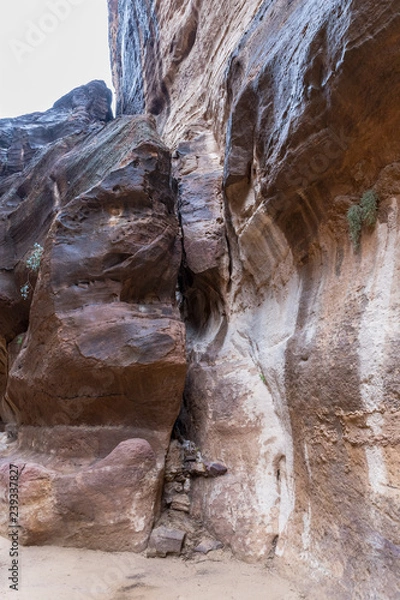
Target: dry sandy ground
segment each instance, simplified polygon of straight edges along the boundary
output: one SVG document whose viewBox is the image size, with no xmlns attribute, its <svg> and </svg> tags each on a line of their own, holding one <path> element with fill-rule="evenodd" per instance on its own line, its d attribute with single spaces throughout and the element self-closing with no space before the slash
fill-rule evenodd
<svg viewBox="0 0 400 600">
<path fill-rule="evenodd" d="M 289 583 L 264 566 L 247 564 L 234 560 L 222 551 L 217 551 L 190 561 L 185 561 L 177 558 L 151 559 L 130 553 L 117 553 L 113 554 L 95 551 L 53 547 L 20 547 L 20 579 L 18 592 L 8 589 L 7 570 L 10 566 L 9 549 L 10 545 L 8 539 L 0 538 L 0 598 L 18 600 L 299 600 L 305 597 Z"/>
</svg>

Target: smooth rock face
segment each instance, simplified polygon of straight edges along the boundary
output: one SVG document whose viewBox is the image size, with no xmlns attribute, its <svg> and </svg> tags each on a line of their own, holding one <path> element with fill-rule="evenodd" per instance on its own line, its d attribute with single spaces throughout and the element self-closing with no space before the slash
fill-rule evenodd
<svg viewBox="0 0 400 600">
<path fill-rule="evenodd" d="M 110 0 L 112 55 L 119 111 L 128 114 L 144 110 L 155 115 L 164 140 L 173 149 L 184 239 L 183 308 L 187 320 L 189 369 L 185 392 L 185 408 L 192 437 L 205 452 L 228 466 L 228 473 L 219 479 L 198 479 L 192 489 L 192 510 L 219 538 L 248 560 L 278 555 L 307 569 L 329 589 L 329 598 L 395 598 L 399 597 L 400 499 L 398 359 L 399 349 L 399 239 L 400 161 L 398 96 L 400 91 L 400 16 L 397 2 L 299 0 L 294 2 L 229 0 L 225 2 L 168 0 L 161 2 Z M 369 189 L 377 191 L 379 202 L 376 227 L 363 228 L 359 253 L 350 242 L 346 212 Z"/>
<path fill-rule="evenodd" d="M 16 172 L 1 179 L 0 215 L 0 337 L 0 381 L 3 421 L 19 429 L 19 443 L 10 446 L 9 459 L 30 464 L 24 484 L 31 505 L 25 508 L 22 539 L 29 543 L 61 543 L 113 550 L 124 549 L 143 550 L 159 508 L 164 460 L 173 424 L 179 412 L 186 371 L 184 326 L 175 300 L 178 272 L 181 260 L 181 243 L 175 195 L 171 182 L 170 153 L 157 135 L 152 118 L 123 116 L 111 121 L 110 93 L 102 82 L 92 82 L 60 99 L 48 113 L 28 115 L 19 119 L 0 121 L 0 139 L 25 132 L 31 148 L 38 146 L 35 154 L 23 156 Z M 35 475 L 49 482 L 42 490 L 42 502 L 49 506 L 43 527 L 36 522 L 40 501 L 34 490 L 40 487 Z M 102 532 L 95 530 L 101 521 L 104 525 Z"/>
</svg>

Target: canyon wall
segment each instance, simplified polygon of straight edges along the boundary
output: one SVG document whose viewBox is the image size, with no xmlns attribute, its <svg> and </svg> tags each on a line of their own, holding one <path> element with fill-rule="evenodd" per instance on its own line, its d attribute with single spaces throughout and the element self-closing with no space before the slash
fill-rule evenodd
<svg viewBox="0 0 400 600">
<path fill-rule="evenodd" d="M 0 459 L 0 534 L 9 535 L 9 463 L 19 469 L 19 510 L 20 542 L 28 544 L 50 543 L 110 550 L 144 550 L 159 510 L 165 457 L 173 426 L 180 409 L 186 370 L 185 333 L 176 298 L 177 276 L 181 261 L 181 239 L 176 209 L 176 190 L 172 187 L 170 153 L 157 134 L 152 117 L 122 116 L 114 120 L 110 109 L 111 93 L 103 82 L 93 81 L 58 100 L 50 111 L 0 121 L 0 252 L 1 416 L 8 430 L 9 442 Z"/>
<path fill-rule="evenodd" d="M 394 598 L 399 596 L 400 519 L 399 402 L 399 276 L 400 116 L 397 100 L 400 90 L 400 6 L 396 0 L 377 3 L 370 0 L 229 0 L 218 3 L 207 0 L 109 0 L 111 53 L 118 114 L 153 114 L 161 137 L 172 150 L 173 173 L 178 183 L 178 205 L 183 238 L 183 257 L 180 275 L 182 311 L 186 324 L 188 368 L 180 426 L 206 452 L 226 462 L 228 474 L 217 480 L 199 478 L 192 491 L 192 513 L 241 558 L 252 560 L 279 557 L 291 565 L 301 565 L 329 589 L 328 598 Z M 367 192 L 379 202 L 370 225 L 362 225 L 359 244 L 351 242 L 347 213 Z"/>
<path fill-rule="evenodd" d="M 163 505 L 177 506 L 188 533 L 202 526 L 243 560 L 274 562 L 315 581 L 315 597 L 389 600 L 399 597 L 400 528 L 399 291 L 400 112 L 396 104 L 400 89 L 400 4 L 394 0 L 374 3 L 369 0 L 230 0 L 216 4 L 208 0 L 109 0 L 111 58 L 117 98 L 117 118 L 110 111 L 111 94 L 103 82 L 94 81 L 60 98 L 49 111 L 0 121 L 0 378 L 1 416 L 9 434 L 0 459 L 0 533 L 7 536 L 9 462 L 19 467 L 21 543 L 49 543 L 115 550 L 144 551 Z M 152 541 L 165 532 L 166 516 Z"/>
</svg>

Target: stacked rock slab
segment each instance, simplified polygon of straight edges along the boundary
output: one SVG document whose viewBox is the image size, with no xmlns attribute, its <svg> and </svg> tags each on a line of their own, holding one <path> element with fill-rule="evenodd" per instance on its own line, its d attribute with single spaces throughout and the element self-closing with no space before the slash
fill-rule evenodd
<svg viewBox="0 0 400 600">
<path fill-rule="evenodd" d="M 228 474 L 217 481 L 198 479 L 192 490 L 192 508 L 221 541 L 230 545 L 238 556 L 255 560 L 275 555 L 304 567 L 327 587 L 332 580 L 328 598 L 396 598 L 400 595 L 399 400 L 399 243 L 400 159 L 398 98 L 400 91 L 400 14 L 397 0 L 293 0 L 162 1 L 109 0 L 113 69 L 120 113 L 144 111 L 155 115 L 163 138 L 175 152 L 185 250 L 183 288 L 189 366 L 184 405 L 192 427 L 189 434 L 208 456 L 217 456 L 229 466 Z M 353 250 L 345 213 L 371 188 L 379 198 L 376 226 L 363 229 L 359 251 Z"/>
<path fill-rule="evenodd" d="M 110 93 L 103 82 L 94 82 L 72 91 L 48 112 L 0 122 L 0 140 L 3 164 L 0 205 L 1 217 L 0 332 L 7 344 L 1 418 L 18 429 L 18 441 L 10 445 L 9 454 L 1 463 L 2 503 L 6 503 L 8 465 L 10 461 L 20 466 L 20 509 L 21 541 L 27 543 L 54 543 L 112 550 L 145 548 L 159 504 L 164 459 L 174 421 L 179 411 L 186 370 L 184 328 L 175 299 L 178 271 L 181 259 L 181 242 L 170 173 L 170 154 L 157 135 L 152 118 L 124 116 L 112 120 L 110 109 Z M 7 510 L 1 510 L 2 534 L 6 534 Z M 35 250 L 40 252 L 32 263 Z"/>
</svg>

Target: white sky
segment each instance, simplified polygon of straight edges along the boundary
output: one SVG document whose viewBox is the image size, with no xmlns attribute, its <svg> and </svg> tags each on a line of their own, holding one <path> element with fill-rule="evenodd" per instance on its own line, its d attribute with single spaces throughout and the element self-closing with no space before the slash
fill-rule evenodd
<svg viewBox="0 0 400 600">
<path fill-rule="evenodd" d="M 112 90 L 109 61 L 107 0 L 0 0 L 0 118 L 16 116 L 37 111 L 44 111 L 51 107 L 55 101 L 73 88 L 95 79 L 103 79 Z"/>
</svg>

